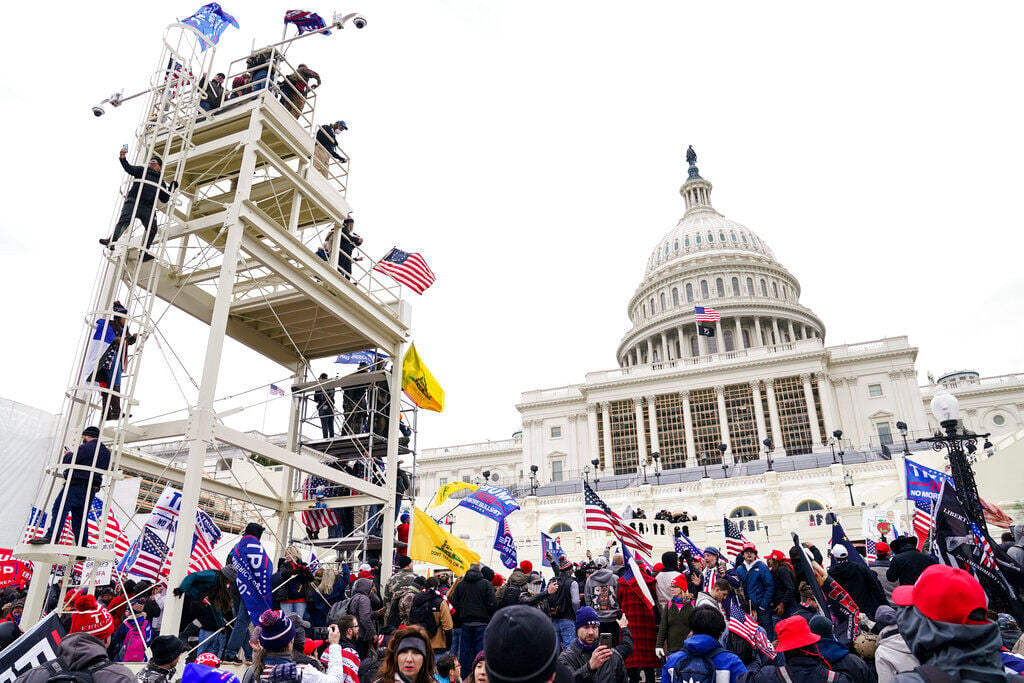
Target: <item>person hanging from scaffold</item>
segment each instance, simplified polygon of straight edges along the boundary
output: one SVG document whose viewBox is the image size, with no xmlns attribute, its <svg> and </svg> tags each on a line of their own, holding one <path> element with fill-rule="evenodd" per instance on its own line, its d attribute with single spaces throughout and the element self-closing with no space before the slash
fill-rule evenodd
<svg viewBox="0 0 1024 683">
<path fill-rule="evenodd" d="M 162 182 L 162 159 L 156 155 L 151 156 L 146 167 L 130 165 L 126 160 L 127 150 L 126 146 L 120 150 L 119 159 L 122 168 L 135 179 L 131 184 L 111 238 L 102 238 L 98 242 L 113 251 L 114 246 L 125 230 L 130 228 L 136 219 L 140 220 L 146 228 L 145 253 L 142 258 L 143 262 L 152 260 L 155 256 L 148 252 L 156 236 L 157 228 L 155 200 L 165 203 L 170 200 L 170 196 L 177 188 L 177 181 L 166 184 Z"/>
</svg>

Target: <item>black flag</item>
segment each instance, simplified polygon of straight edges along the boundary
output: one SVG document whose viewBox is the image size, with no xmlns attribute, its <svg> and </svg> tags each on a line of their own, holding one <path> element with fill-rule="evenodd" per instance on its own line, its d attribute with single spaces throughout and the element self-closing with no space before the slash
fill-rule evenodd
<svg viewBox="0 0 1024 683">
<path fill-rule="evenodd" d="M 1016 596 L 1016 591 L 1008 578 L 1012 578 L 1014 584 L 1019 586 L 1024 578 L 1021 570 L 1007 555 L 1003 563 L 997 559 L 996 552 L 1003 552 L 991 540 L 986 533 L 967 517 L 963 506 L 952 486 L 943 483 L 935 510 L 935 527 L 933 533 L 932 549 L 940 563 L 969 571 L 978 579 L 988 596 L 991 608 L 999 612 L 1009 612 L 1019 619 L 1024 618 L 1024 611 Z"/>
<path fill-rule="evenodd" d="M 700 336 L 715 337 L 715 328 L 710 326 L 698 325 L 698 332 Z"/>
</svg>

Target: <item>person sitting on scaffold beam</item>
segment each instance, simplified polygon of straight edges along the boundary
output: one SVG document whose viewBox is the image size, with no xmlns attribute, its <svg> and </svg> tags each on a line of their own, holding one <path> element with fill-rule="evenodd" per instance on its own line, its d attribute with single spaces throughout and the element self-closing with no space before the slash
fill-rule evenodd
<svg viewBox="0 0 1024 683">
<path fill-rule="evenodd" d="M 132 182 L 111 238 L 102 238 L 98 242 L 113 251 L 114 246 L 124 231 L 132 226 L 135 219 L 141 220 L 147 231 L 145 248 L 148 252 L 155 238 L 158 227 L 155 214 L 155 200 L 165 203 L 170 200 L 170 194 L 178 188 L 176 180 L 167 185 L 161 181 L 162 169 L 162 159 L 155 154 L 151 157 L 146 167 L 129 165 L 126 160 L 127 151 L 123 146 L 119 154 L 119 161 L 125 172 L 136 179 Z M 154 259 L 153 254 L 147 253 L 141 258 L 144 262 Z"/>
</svg>

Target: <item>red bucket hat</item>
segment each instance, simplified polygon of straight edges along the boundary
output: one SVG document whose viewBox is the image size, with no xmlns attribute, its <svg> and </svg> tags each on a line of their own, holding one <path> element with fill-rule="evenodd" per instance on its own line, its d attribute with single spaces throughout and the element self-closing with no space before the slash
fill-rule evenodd
<svg viewBox="0 0 1024 683">
<path fill-rule="evenodd" d="M 988 623 L 984 616 L 988 603 L 984 590 L 978 581 L 966 571 L 944 565 L 935 564 L 924 570 L 915 584 L 911 586 L 899 586 L 893 592 L 892 598 L 894 603 L 901 606 L 914 606 L 930 620 L 940 622 L 964 625 L 980 625 Z M 971 620 L 972 613 L 981 618 Z"/>
<path fill-rule="evenodd" d="M 807 621 L 799 616 L 793 616 L 779 622 L 775 629 L 778 640 L 777 651 L 785 651 L 812 645 L 820 640 L 820 636 L 811 632 Z"/>
</svg>

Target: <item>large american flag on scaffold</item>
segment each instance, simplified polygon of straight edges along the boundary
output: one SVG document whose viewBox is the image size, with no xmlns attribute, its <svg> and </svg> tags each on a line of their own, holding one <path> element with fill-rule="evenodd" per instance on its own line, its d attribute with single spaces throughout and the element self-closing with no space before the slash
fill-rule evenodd
<svg viewBox="0 0 1024 683">
<path fill-rule="evenodd" d="M 415 252 L 410 253 L 394 248 L 374 266 L 373 270 L 387 274 L 397 281 L 409 287 L 420 295 L 435 282 L 435 276 L 421 255 Z"/>
<path fill-rule="evenodd" d="M 588 530 L 607 531 L 616 536 L 623 545 L 628 547 L 647 561 L 651 556 L 653 546 L 644 540 L 642 536 L 623 522 L 622 518 L 608 507 L 605 503 L 585 481 L 583 485 L 584 494 L 585 516 L 584 528 Z"/>
<path fill-rule="evenodd" d="M 341 524 L 340 516 L 336 510 L 321 508 L 316 508 L 302 511 L 301 516 L 303 525 L 314 531 L 324 528 Z M 301 489 L 302 500 L 315 500 L 319 494 L 323 497 L 333 497 L 338 495 L 335 490 L 337 486 L 320 477 L 309 474 Z"/>
<path fill-rule="evenodd" d="M 742 552 L 743 545 L 748 542 L 734 522 L 727 518 L 723 518 L 726 543 L 726 553 L 729 559 L 733 559 Z"/>
</svg>

